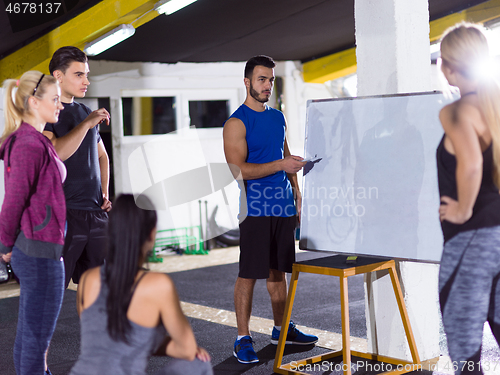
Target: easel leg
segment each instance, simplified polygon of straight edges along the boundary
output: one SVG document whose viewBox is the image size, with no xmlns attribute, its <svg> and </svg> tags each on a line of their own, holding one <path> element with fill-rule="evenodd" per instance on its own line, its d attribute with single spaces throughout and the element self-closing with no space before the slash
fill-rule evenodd
<svg viewBox="0 0 500 375">
<path fill-rule="evenodd" d="M 401 289 L 398 277 L 397 276 L 394 264 L 389 268 L 389 271 L 395 294 L 402 320 L 405 331 L 409 346 L 413 361 L 413 363 L 418 364 L 420 363 L 420 361 L 416 344 L 411 327 L 408 314 Z"/>
<path fill-rule="evenodd" d="M 341 313 L 342 327 L 343 357 L 344 375 L 351 375 L 351 362 L 350 339 L 349 312 L 348 295 L 348 290 L 347 277 L 340 277 L 340 283 L 341 305 Z"/>
<path fill-rule="evenodd" d="M 275 356 L 274 367 L 275 373 L 281 367 L 285 345 L 288 329 L 289 323 L 291 319 L 291 314 L 293 306 L 297 285 L 299 273 L 294 267 L 290 283 L 284 314 L 282 323 L 280 336 Z"/>
</svg>

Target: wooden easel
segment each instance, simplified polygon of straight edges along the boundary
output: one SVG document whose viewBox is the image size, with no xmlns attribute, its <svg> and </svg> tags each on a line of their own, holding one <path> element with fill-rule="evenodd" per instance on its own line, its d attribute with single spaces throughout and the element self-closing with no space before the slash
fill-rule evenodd
<svg viewBox="0 0 500 375">
<path fill-rule="evenodd" d="M 300 262 L 294 264 L 283 320 L 282 327 L 287 328 L 289 324 L 297 285 L 298 277 L 300 272 L 319 274 L 340 277 L 340 283 L 342 334 L 342 350 L 335 351 L 293 362 L 293 367 L 289 364 L 282 365 L 287 329 L 282 329 L 279 340 L 274 363 L 274 372 L 281 374 L 308 374 L 297 369 L 306 365 L 317 363 L 336 357 L 342 356 L 344 375 L 351 375 L 351 355 L 380 362 L 389 363 L 393 365 L 401 365 L 393 371 L 388 371 L 383 374 L 400 374 L 413 371 L 413 366 L 406 366 L 410 370 L 405 370 L 405 365 L 420 365 L 420 361 L 398 278 L 396 272 L 394 260 L 387 260 L 378 258 L 358 257 L 355 264 L 346 264 L 347 256 L 338 255 Z M 352 351 L 350 347 L 350 339 L 348 293 L 347 277 L 381 270 L 388 270 L 390 275 L 412 357 L 413 362 L 375 354 Z"/>
</svg>

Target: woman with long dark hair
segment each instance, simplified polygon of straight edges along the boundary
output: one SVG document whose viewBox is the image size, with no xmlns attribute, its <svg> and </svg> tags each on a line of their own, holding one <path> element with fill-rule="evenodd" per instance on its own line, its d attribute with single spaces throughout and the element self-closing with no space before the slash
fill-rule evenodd
<svg viewBox="0 0 500 375">
<path fill-rule="evenodd" d="M 188 321 L 181 310 L 179 299 L 173 282 L 169 276 L 163 273 L 149 272 L 141 267 L 148 253 L 152 249 L 155 241 L 157 216 L 151 203 L 144 197 L 140 205 L 149 209 L 138 208 L 132 195 L 121 195 L 114 201 L 114 207 L 110 214 L 108 233 L 108 252 L 105 265 L 89 270 L 82 275 L 80 287 L 77 294 L 77 307 L 81 320 L 81 353 L 78 360 L 72 369 L 70 375 L 128 374 L 141 375 L 145 374 L 148 359 L 152 354 L 165 355 L 175 358 L 159 373 L 178 374 L 212 374 L 209 354 L 203 349 L 198 347 L 192 330 Z"/>
<path fill-rule="evenodd" d="M 480 362 L 483 327 L 487 320 L 498 342 L 500 338 L 500 167 L 500 88 L 491 75 L 486 75 L 484 67 L 489 58 L 487 41 L 479 26 L 462 22 L 446 31 L 441 43 L 442 71 L 449 84 L 459 89 L 461 98 L 443 108 L 440 113 L 440 118 L 445 134 L 437 150 L 438 175 L 441 204 L 439 211 L 445 241 L 439 275 L 439 294 L 444 327 L 447 337 L 449 353 L 457 373 L 482 373 Z"/>
<path fill-rule="evenodd" d="M 54 332 L 64 293 L 64 269 L 61 255 L 64 242 L 64 233 L 66 218 L 65 199 L 62 184 L 66 176 L 66 170 L 51 143 L 42 133 L 46 122 L 54 122 L 58 120 L 59 112 L 63 108 L 60 101 L 60 89 L 56 79 L 36 71 L 30 71 L 23 74 L 19 80 L 5 80 L 4 87 L 5 104 L 4 108 L 5 126 L 0 151 L 0 157 L 4 162 L 4 172 L 5 194 L 0 215 L 0 254 L 11 254 L 11 265 L 20 282 L 20 296 L 17 329 L 14 347 L 14 362 L 17 375 L 40 375 L 44 373 L 50 374 L 46 362 L 46 356 L 50 341 Z"/>
</svg>

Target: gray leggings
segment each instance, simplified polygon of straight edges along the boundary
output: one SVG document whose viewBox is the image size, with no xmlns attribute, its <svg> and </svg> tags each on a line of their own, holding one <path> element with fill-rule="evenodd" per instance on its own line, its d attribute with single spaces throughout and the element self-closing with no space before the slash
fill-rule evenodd
<svg viewBox="0 0 500 375">
<path fill-rule="evenodd" d="M 173 359 L 161 370 L 155 373 L 155 375 L 184 375 L 188 374 L 197 375 L 213 375 L 213 371 L 212 369 L 211 362 L 203 362 L 198 359 L 191 361 L 184 360 L 178 359 Z"/>
<path fill-rule="evenodd" d="M 445 244 L 441 261 L 439 276 L 439 296 L 444 328 L 447 338 L 449 355 L 456 369 L 455 373 L 479 374 L 483 372 L 479 364 L 484 324 L 487 320 L 498 343 L 500 336 L 500 226 L 497 226 L 459 233 Z"/>
</svg>

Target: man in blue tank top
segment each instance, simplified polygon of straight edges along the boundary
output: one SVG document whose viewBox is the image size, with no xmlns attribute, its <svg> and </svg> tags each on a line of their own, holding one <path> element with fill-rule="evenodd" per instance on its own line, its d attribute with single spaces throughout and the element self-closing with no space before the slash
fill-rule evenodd
<svg viewBox="0 0 500 375">
<path fill-rule="evenodd" d="M 271 343 L 278 343 L 287 295 L 287 284 L 285 273 L 292 271 L 292 266 L 295 261 L 295 243 L 294 234 L 297 217 L 300 217 L 301 198 L 296 173 L 306 164 L 301 157 L 291 155 L 285 137 L 286 123 L 283 113 L 270 107 L 266 103 L 270 98 L 274 81 L 274 61 L 269 57 L 260 55 L 251 58 L 246 64 L 244 81 L 247 93 L 246 100 L 231 116 L 224 125 L 223 136 L 226 159 L 236 177 L 244 180 L 245 191 L 241 191 L 240 222 L 240 251 L 239 274 L 235 284 L 234 299 L 238 331 L 238 336 L 234 346 L 234 354 L 240 363 L 251 363 L 258 362 L 258 358 L 253 348 L 249 327 L 252 306 L 253 290 L 257 279 L 266 279 L 267 287 L 271 300 L 274 322 Z M 289 344 L 310 345 L 316 343 L 319 338 L 299 331 L 291 321 L 285 343 Z"/>
</svg>

